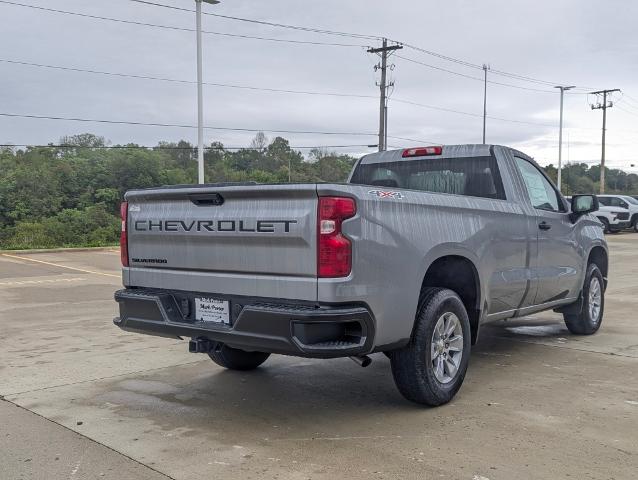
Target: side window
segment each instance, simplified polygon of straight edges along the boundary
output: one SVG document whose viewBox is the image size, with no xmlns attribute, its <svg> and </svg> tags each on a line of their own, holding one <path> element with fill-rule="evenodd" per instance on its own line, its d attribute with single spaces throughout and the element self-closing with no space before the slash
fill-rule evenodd
<svg viewBox="0 0 638 480">
<path fill-rule="evenodd" d="M 558 198 L 558 195 L 554 188 L 542 173 L 531 163 L 515 156 L 516 164 L 523 178 L 530 201 L 534 208 L 543 210 L 559 212 L 564 209 Z"/>
<path fill-rule="evenodd" d="M 628 207 L 627 203 L 622 200 L 621 198 L 615 197 L 611 197 L 611 206 L 616 207 L 627 209 Z"/>
<path fill-rule="evenodd" d="M 608 206 L 612 206 L 611 199 L 607 197 L 598 197 L 599 202 L 601 205 Z"/>
</svg>

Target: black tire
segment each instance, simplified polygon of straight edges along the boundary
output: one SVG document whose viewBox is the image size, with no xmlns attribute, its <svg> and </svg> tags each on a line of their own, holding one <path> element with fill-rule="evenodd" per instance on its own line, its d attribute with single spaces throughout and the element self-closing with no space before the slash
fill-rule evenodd
<svg viewBox="0 0 638 480">
<path fill-rule="evenodd" d="M 564 313 L 564 320 L 567 327 L 572 334 L 585 335 L 590 335 L 595 333 L 599 329 L 602 322 L 604 311 L 604 282 L 602 274 L 600 270 L 596 264 L 590 263 L 587 268 L 585 279 L 582 292 L 582 307 L 578 313 Z M 596 281 L 600 290 L 599 306 L 597 318 L 592 318 L 592 299 L 590 296 L 590 290 L 594 285 Z"/>
<path fill-rule="evenodd" d="M 450 401 L 461 387 L 468 367 L 471 345 L 471 336 L 469 320 L 466 310 L 459 296 L 451 290 L 442 288 L 425 288 L 421 294 L 412 337 L 408 345 L 400 349 L 390 352 L 391 366 L 393 375 L 397 388 L 406 399 L 421 404 L 432 406 L 442 405 Z M 462 353 L 456 372 L 448 382 L 442 382 L 437 378 L 432 358 L 432 347 L 434 330 L 437 323 L 447 312 L 455 315 L 462 334 Z M 452 353 L 440 354 L 452 361 Z"/>
<path fill-rule="evenodd" d="M 255 369 L 265 362 L 271 353 L 257 352 L 249 352 L 233 348 L 221 343 L 216 343 L 209 353 L 209 357 L 217 364 L 227 369 L 243 371 L 251 370 Z"/>
</svg>

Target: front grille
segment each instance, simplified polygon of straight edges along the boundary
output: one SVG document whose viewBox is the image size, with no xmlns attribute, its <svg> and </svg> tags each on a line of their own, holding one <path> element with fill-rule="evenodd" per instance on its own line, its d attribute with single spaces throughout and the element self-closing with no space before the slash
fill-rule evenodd
<svg viewBox="0 0 638 480">
<path fill-rule="evenodd" d="M 622 212 L 616 215 L 619 220 L 628 220 L 629 218 L 629 213 L 627 212 Z"/>
</svg>

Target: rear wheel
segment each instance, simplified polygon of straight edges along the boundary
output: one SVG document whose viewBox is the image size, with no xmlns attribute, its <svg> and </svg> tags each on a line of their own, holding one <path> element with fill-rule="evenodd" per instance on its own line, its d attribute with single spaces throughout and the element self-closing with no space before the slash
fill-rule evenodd
<svg viewBox="0 0 638 480">
<path fill-rule="evenodd" d="M 596 264 L 592 263 L 588 265 L 582 292 L 583 300 L 581 310 L 577 314 L 565 313 L 564 318 L 566 326 L 572 334 L 589 335 L 595 333 L 599 328 L 602 321 L 604 310 L 604 280 L 601 272 Z"/>
<path fill-rule="evenodd" d="M 209 356 L 215 363 L 227 369 L 244 371 L 248 370 L 252 370 L 258 367 L 267 360 L 270 354 L 262 352 L 249 352 L 233 348 L 221 343 L 216 343 L 210 351 Z"/>
<path fill-rule="evenodd" d="M 451 290 L 442 288 L 426 288 L 422 293 L 416 318 L 414 331 L 410 343 L 403 348 L 390 352 L 392 372 L 397 387 L 404 397 L 414 402 L 432 406 L 436 406 L 449 402 L 461 387 L 468 365 L 471 346 L 469 318 L 462 302 L 458 295 Z"/>
</svg>

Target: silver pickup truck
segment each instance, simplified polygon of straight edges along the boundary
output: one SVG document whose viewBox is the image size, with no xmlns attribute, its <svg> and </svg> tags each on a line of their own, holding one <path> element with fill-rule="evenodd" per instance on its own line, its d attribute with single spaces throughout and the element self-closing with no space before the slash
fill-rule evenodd
<svg viewBox="0 0 638 480">
<path fill-rule="evenodd" d="M 121 245 L 124 289 L 115 293 L 120 315 L 113 322 L 124 330 L 174 338 L 189 337 L 189 351 L 208 354 L 214 362 L 229 369 L 246 370 L 258 367 L 273 353 L 318 358 L 350 357 L 364 366 L 370 362 L 369 353 L 384 352 L 390 359 L 396 386 L 407 399 L 432 406 L 448 402 L 459 390 L 468 367 L 471 345 L 477 341 L 482 323 L 553 309 L 563 313 L 567 327 L 574 334 L 593 334 L 602 322 L 609 256 L 600 223 L 590 213 L 598 208 L 596 196 L 574 196 L 569 206 L 539 166 L 525 154 L 503 146 L 461 145 L 388 151 L 364 156 L 356 164 L 346 184 L 225 184 L 165 187 L 127 192 L 123 205 Z"/>
</svg>

